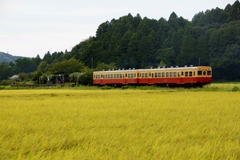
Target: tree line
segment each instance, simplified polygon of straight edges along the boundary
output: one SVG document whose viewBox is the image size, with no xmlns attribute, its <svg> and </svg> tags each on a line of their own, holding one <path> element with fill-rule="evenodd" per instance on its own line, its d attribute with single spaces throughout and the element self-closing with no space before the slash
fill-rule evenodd
<svg viewBox="0 0 240 160">
<path fill-rule="evenodd" d="M 34 58 L 21 58 L 12 63 L 0 63 L 0 80 L 6 79 L 13 74 L 24 73 L 28 73 L 29 77 L 33 77 L 34 73 L 41 71 L 42 75 L 47 74 L 61 72 L 72 74 L 77 72 L 82 73 L 90 73 L 94 70 L 112 68 L 145 68 L 167 66 L 177 66 L 192 65 L 196 66 L 201 65 L 210 65 L 213 69 L 213 80 L 235 81 L 240 80 L 240 74 L 239 70 L 240 66 L 240 4 L 238 0 L 235 3 L 226 5 L 225 9 L 216 8 L 195 14 L 191 22 L 179 16 L 173 11 L 168 20 L 161 18 L 158 20 L 145 17 L 143 19 L 138 13 L 135 17 L 129 14 L 118 19 L 113 19 L 100 24 L 94 37 L 90 37 L 74 46 L 71 51 L 49 53 L 51 52 L 47 52 L 42 59 L 38 55 Z M 77 62 L 76 66 L 72 65 Z"/>
</svg>

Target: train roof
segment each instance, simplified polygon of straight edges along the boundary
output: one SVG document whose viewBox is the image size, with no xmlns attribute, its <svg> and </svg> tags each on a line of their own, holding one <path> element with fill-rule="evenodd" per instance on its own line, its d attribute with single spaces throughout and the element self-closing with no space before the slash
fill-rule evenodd
<svg viewBox="0 0 240 160">
<path fill-rule="evenodd" d="M 109 72 L 107 73 L 123 72 L 134 72 L 138 71 L 142 72 L 147 71 L 158 71 L 173 70 L 187 70 L 191 69 L 204 68 L 212 68 L 209 66 L 188 66 L 190 67 L 184 66 L 186 67 L 168 67 L 170 68 L 164 67 L 162 68 L 158 67 L 160 68 L 144 69 L 134 69 L 136 68 L 125 70 L 126 69 L 111 70 L 95 71 L 94 72 L 94 73 L 98 73 L 105 72 L 103 73 Z"/>
</svg>

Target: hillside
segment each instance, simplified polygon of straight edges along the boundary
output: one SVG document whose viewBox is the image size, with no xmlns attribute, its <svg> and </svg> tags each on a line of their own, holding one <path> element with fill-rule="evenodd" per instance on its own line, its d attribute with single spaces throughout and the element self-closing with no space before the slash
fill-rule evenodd
<svg viewBox="0 0 240 160">
<path fill-rule="evenodd" d="M 168 20 L 161 18 L 159 20 L 151 19 L 146 17 L 142 18 L 139 14 L 136 17 L 129 14 L 118 19 L 113 19 L 100 24 L 96 32 L 96 36 L 82 42 L 76 45 L 67 56 L 75 58 L 90 67 L 95 67 L 101 62 L 108 64 L 115 62 L 118 68 L 146 68 L 162 66 L 177 66 L 192 65 L 196 66 L 201 65 L 211 65 L 214 71 L 214 79 L 236 80 L 240 80 L 240 74 L 238 70 L 240 66 L 240 19 L 240 14 L 238 9 L 240 6 L 239 0 L 232 4 L 227 4 L 224 9 L 216 8 L 195 14 L 191 22 L 173 12 L 170 16 Z M 94 63 L 92 64 L 92 58 Z"/>
<path fill-rule="evenodd" d="M 19 56 L 14 56 L 7 53 L 1 52 L 0 53 L 0 63 L 5 62 L 9 63 L 10 62 L 16 62 L 14 61 L 18 59 L 23 57 Z"/>
</svg>

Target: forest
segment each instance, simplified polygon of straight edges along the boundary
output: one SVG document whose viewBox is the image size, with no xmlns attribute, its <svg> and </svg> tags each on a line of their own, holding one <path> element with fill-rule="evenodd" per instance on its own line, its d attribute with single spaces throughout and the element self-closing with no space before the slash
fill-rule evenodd
<svg viewBox="0 0 240 160">
<path fill-rule="evenodd" d="M 71 51 L 49 53 L 48 51 L 41 60 L 38 54 L 35 58 L 20 58 L 13 62 L 4 62 L 0 64 L 0 80 L 2 84 L 6 82 L 8 78 L 18 73 L 20 81 L 32 80 L 38 83 L 45 83 L 47 76 L 53 73 L 63 73 L 69 76 L 69 81 L 79 81 L 73 75 L 85 75 L 86 81 L 80 81 L 86 84 L 91 84 L 91 73 L 95 70 L 125 68 L 125 69 L 132 68 L 146 68 L 167 66 L 165 67 L 192 65 L 196 66 L 201 65 L 210 65 L 213 69 L 213 81 L 240 81 L 240 4 L 238 0 L 231 4 L 227 4 L 224 9 L 217 8 L 198 13 L 194 15 L 193 19 L 189 21 L 178 15 L 173 11 L 167 20 L 161 17 L 159 20 L 142 17 L 138 14 L 134 16 L 130 14 L 123 16 L 118 19 L 113 19 L 100 24 L 94 36 L 82 41 L 74 46 Z M 41 76 L 43 80 L 40 82 Z"/>
</svg>

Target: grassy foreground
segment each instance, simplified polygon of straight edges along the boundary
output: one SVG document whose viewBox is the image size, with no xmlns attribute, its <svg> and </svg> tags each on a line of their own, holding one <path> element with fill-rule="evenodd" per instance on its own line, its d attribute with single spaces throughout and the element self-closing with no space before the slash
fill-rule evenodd
<svg viewBox="0 0 240 160">
<path fill-rule="evenodd" d="M 63 90 L 50 90 L 0 90 L 0 159 L 85 159 L 89 160 L 96 159 L 130 159 L 128 160 L 137 159 L 207 159 L 240 159 L 240 92 L 229 92 L 223 91 L 213 92 L 203 91 L 199 92 L 188 90 L 181 91 L 173 90 Z"/>
</svg>

